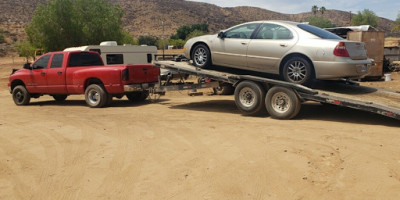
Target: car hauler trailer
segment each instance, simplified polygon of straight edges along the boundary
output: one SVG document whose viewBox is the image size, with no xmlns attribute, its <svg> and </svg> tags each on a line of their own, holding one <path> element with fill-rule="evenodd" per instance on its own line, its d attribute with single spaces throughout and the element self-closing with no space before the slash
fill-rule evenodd
<svg viewBox="0 0 400 200">
<path fill-rule="evenodd" d="M 234 97 L 236 105 L 241 112 L 246 115 L 255 115 L 263 113 L 266 109 L 271 117 L 279 119 L 290 119 L 296 116 L 299 112 L 301 107 L 301 103 L 307 101 L 312 101 L 357 109 L 379 114 L 400 120 L 400 93 L 392 91 L 370 87 L 362 86 L 355 82 L 337 81 L 319 81 L 311 88 L 300 85 L 264 77 L 251 75 L 244 75 L 228 72 L 202 69 L 196 68 L 188 62 L 162 61 L 155 61 L 154 64 L 162 68 L 179 73 L 194 75 L 200 77 L 214 80 L 214 82 L 201 83 L 195 84 L 194 83 L 174 85 L 169 85 L 168 81 L 162 85 L 161 83 L 153 90 L 156 92 L 163 92 L 173 90 L 194 89 L 199 88 L 216 87 L 220 83 L 231 83 L 235 88 Z"/>
</svg>

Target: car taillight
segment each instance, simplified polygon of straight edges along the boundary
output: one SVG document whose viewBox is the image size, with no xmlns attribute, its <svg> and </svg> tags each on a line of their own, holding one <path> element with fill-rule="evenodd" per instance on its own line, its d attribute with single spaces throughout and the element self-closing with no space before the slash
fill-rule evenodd
<svg viewBox="0 0 400 200">
<path fill-rule="evenodd" d="M 128 81 L 129 79 L 129 70 L 127 67 L 126 69 L 122 70 L 122 81 Z"/>
<path fill-rule="evenodd" d="M 339 44 L 335 47 L 334 52 L 333 52 L 335 56 L 344 57 L 349 57 L 349 54 L 346 48 L 346 46 L 344 42 L 339 42 Z"/>
</svg>

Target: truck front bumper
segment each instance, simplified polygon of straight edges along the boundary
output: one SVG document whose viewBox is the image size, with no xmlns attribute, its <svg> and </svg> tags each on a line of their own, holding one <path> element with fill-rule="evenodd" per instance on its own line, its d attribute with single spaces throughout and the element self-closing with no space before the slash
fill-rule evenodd
<svg viewBox="0 0 400 200">
<path fill-rule="evenodd" d="M 124 85 L 124 92 L 131 92 L 142 91 L 147 90 L 151 88 L 154 88 L 155 85 L 158 84 L 157 82 L 155 83 L 146 83 L 136 84 Z"/>
</svg>

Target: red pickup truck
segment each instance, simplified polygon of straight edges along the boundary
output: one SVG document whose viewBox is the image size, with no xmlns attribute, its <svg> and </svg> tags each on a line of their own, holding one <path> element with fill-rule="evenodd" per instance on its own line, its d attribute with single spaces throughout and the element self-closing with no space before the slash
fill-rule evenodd
<svg viewBox="0 0 400 200">
<path fill-rule="evenodd" d="M 31 97 L 37 98 L 43 95 L 51 95 L 57 101 L 64 101 L 68 95 L 77 94 L 85 94 L 86 103 L 91 107 L 102 107 L 110 103 L 113 97 L 121 98 L 125 94 L 130 101 L 141 101 L 146 99 L 149 94 L 149 89 L 158 83 L 158 79 L 160 72 L 159 68 L 150 64 L 130 65 L 119 65 L 105 66 L 98 52 L 72 51 L 70 52 L 54 52 L 48 53 L 42 56 L 31 65 L 25 64 L 24 69 L 16 70 L 10 75 L 8 86 L 11 94 L 16 105 L 25 105 L 29 104 Z"/>
</svg>

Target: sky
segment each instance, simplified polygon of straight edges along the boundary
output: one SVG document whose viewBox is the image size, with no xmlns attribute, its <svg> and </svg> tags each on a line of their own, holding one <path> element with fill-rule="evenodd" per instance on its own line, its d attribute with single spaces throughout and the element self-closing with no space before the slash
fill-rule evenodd
<svg viewBox="0 0 400 200">
<path fill-rule="evenodd" d="M 366 9 L 372 10 L 377 16 L 385 18 L 392 20 L 396 20 L 397 17 L 400 10 L 400 0 L 277 0 L 233 0 L 189 0 L 192 1 L 203 2 L 207 3 L 214 4 L 221 7 L 226 7 L 247 6 L 258 7 L 286 14 L 296 14 L 304 12 L 310 12 L 313 5 L 320 7 L 324 6 L 327 10 L 332 9 L 346 11 L 350 11 L 355 14 L 359 11 Z"/>
</svg>

